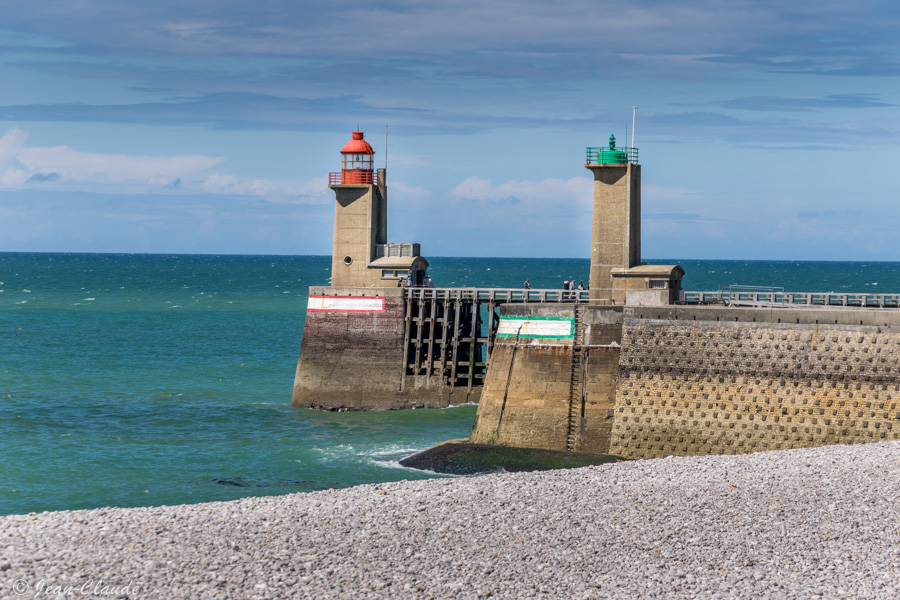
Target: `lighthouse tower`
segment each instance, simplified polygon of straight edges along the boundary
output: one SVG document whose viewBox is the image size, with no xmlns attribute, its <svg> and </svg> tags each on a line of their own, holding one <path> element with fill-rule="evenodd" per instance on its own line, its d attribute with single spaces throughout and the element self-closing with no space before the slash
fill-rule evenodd
<svg viewBox="0 0 900 600">
<path fill-rule="evenodd" d="M 341 171 L 329 173 L 329 186 L 336 194 L 331 287 L 396 287 L 398 279 L 406 279 L 408 272 L 413 271 L 413 283 L 421 282 L 428 264 L 419 254 L 419 244 L 387 244 L 387 198 L 386 169 L 374 169 L 374 149 L 365 139 L 363 131 L 353 131 L 351 140 L 346 143 L 341 151 Z"/>
<path fill-rule="evenodd" d="M 590 280 L 590 301 L 595 304 L 624 304 L 659 305 L 671 304 L 677 300 L 684 271 L 679 265 L 647 265 L 641 261 L 641 167 L 638 163 L 638 148 L 616 147 L 615 135 L 610 135 L 607 147 L 588 147 L 585 167 L 592 171 L 594 177 L 592 234 Z"/>
</svg>

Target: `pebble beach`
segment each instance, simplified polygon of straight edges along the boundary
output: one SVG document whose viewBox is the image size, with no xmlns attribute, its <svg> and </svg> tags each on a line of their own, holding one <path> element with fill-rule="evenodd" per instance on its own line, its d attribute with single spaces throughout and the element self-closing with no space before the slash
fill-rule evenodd
<svg viewBox="0 0 900 600">
<path fill-rule="evenodd" d="M 900 442 L 757 453 L 738 456 L 675 457 L 617 463 L 576 469 L 376 484 L 317 492 L 188 505 L 53 512 L 0 517 L 0 598 L 96 597 L 141 598 L 602 598 L 900 598 Z"/>
</svg>

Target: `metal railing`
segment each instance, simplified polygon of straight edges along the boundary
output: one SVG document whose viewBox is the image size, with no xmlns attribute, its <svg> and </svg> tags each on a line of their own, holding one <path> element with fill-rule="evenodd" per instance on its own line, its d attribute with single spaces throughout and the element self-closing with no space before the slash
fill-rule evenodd
<svg viewBox="0 0 900 600">
<path fill-rule="evenodd" d="M 767 291 L 752 291 L 746 290 L 748 286 L 725 286 L 718 291 L 684 291 L 685 304 L 704 305 L 794 307 L 821 307 L 880 308 L 900 308 L 900 293 L 886 294 L 798 292 L 790 292 L 778 291 L 782 288 L 771 288 Z M 728 287 L 745 288 L 738 291 L 727 290 Z"/>
<path fill-rule="evenodd" d="M 684 304 L 702 305 L 781 307 L 805 307 L 900 308 L 900 293 L 884 294 L 852 293 L 786 292 L 779 288 L 768 288 L 749 286 L 724 286 L 717 291 L 683 291 Z M 526 289 L 476 288 L 437 288 L 413 287 L 404 289 L 406 299 L 417 300 L 458 300 L 503 303 L 554 303 L 589 302 L 589 290 Z"/>
<path fill-rule="evenodd" d="M 347 184 L 367 184 L 378 185 L 378 180 L 377 173 L 369 171 L 363 171 L 353 170 L 348 173 L 348 179 Z M 329 185 L 340 185 L 345 183 L 343 180 L 343 172 L 329 172 Z"/>
<path fill-rule="evenodd" d="M 620 153 L 624 153 L 626 158 L 625 162 L 632 164 L 638 164 L 638 149 L 631 147 L 620 147 L 612 150 L 608 147 L 586 147 L 586 164 L 613 164 L 620 163 L 623 161 L 608 158 L 611 154 Z"/>
<path fill-rule="evenodd" d="M 410 257 L 419 256 L 420 248 L 420 244 L 416 243 L 391 243 L 387 244 L 375 244 L 375 258 L 390 257 Z"/>
<path fill-rule="evenodd" d="M 414 287 L 405 289 L 405 295 L 407 299 L 418 300 L 466 300 L 491 301 L 495 303 L 556 303 L 587 302 L 589 298 L 589 290 L 510 289 L 488 288 L 435 288 Z"/>
</svg>

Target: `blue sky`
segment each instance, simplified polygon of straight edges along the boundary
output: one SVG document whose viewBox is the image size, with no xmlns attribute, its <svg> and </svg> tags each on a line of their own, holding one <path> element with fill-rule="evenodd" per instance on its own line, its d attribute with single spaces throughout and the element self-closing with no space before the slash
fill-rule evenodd
<svg viewBox="0 0 900 600">
<path fill-rule="evenodd" d="M 585 146 L 603 145 L 611 132 L 622 141 L 637 105 L 636 138 L 643 175 L 643 254 L 645 258 L 900 260 L 900 92 L 900 5 L 893 1 L 817 2 L 690 0 L 680 2 L 583 0 L 318 2 L 232 0 L 136 3 L 107 0 L 60 0 L 50 3 L 3 2 L 0 53 L 0 251 L 330 254 L 334 195 L 327 187 L 327 172 L 340 169 L 339 150 L 358 126 L 376 149 L 376 164 L 383 166 L 388 125 L 389 240 L 421 243 L 425 256 L 516 256 L 589 257 L 591 181 L 584 164 Z"/>
</svg>

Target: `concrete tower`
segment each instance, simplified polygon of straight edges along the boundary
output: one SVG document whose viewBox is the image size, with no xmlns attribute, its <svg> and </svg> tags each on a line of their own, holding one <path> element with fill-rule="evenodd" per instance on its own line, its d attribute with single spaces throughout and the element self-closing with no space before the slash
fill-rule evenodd
<svg viewBox="0 0 900 600">
<path fill-rule="evenodd" d="M 367 287 L 377 283 L 367 268 L 368 263 L 374 258 L 376 245 L 387 243 L 386 171 L 382 168 L 375 173 L 373 167 L 374 151 L 369 143 L 365 141 L 363 132 L 356 130 L 341 151 L 342 169 L 340 173 L 330 173 L 329 186 L 336 193 L 335 218 L 332 263 L 332 286 Z"/>
<path fill-rule="evenodd" d="M 421 284 L 428 262 L 419 255 L 420 248 L 418 243 L 392 244 L 387 243 L 387 204 L 386 169 L 373 169 L 374 151 L 369 143 L 365 141 L 363 132 L 356 130 L 341 151 L 342 171 L 329 173 L 329 186 L 336 194 L 331 287 L 396 287 L 398 280 L 406 280 L 408 273 L 412 273 L 411 284 Z"/>
<path fill-rule="evenodd" d="M 590 298 L 592 302 L 613 301 L 618 304 L 625 304 L 625 279 L 613 276 L 613 271 L 622 272 L 641 264 L 640 233 L 640 198 L 641 172 L 635 148 L 616 148 L 615 135 L 610 135 L 608 148 L 587 148 L 587 161 L 585 165 L 594 174 L 592 236 L 590 282 Z"/>
</svg>

